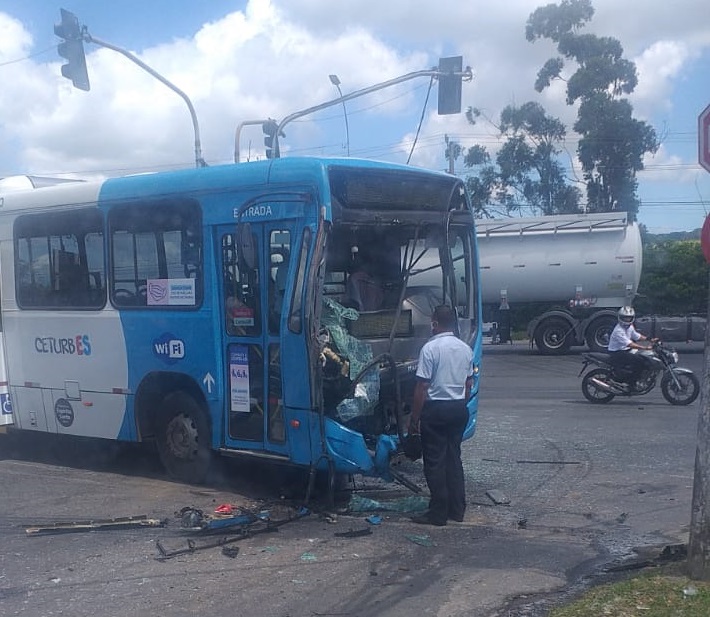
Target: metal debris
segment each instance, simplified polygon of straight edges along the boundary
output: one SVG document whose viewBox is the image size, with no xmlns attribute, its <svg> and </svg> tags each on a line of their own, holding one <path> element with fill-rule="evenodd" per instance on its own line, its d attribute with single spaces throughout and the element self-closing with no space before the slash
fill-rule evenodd
<svg viewBox="0 0 710 617">
<path fill-rule="evenodd" d="M 28 536 L 46 535 L 55 534 L 86 532 L 103 530 L 139 528 L 147 527 L 152 528 L 159 527 L 163 527 L 167 525 L 167 520 L 151 519 L 144 515 L 139 516 L 123 517 L 108 519 L 100 519 L 83 521 L 61 522 L 57 522 L 46 525 L 32 525 L 27 527 L 25 531 Z"/>
<path fill-rule="evenodd" d="M 273 521 L 269 519 L 262 519 L 258 518 L 249 524 L 241 525 L 237 531 L 237 535 L 223 537 L 218 540 L 197 542 L 192 539 L 187 539 L 187 545 L 181 548 L 169 550 L 163 546 L 159 540 L 155 543 L 160 554 L 155 558 L 160 561 L 164 561 L 180 555 L 191 554 L 202 550 L 220 547 L 251 537 L 258 534 L 278 532 L 281 526 L 309 515 L 311 511 L 303 506 L 294 516 L 278 521 Z M 197 531 L 202 531 L 202 527 L 198 527 Z M 235 554 L 227 556 L 236 556 L 236 552 Z"/>
<path fill-rule="evenodd" d="M 370 527 L 357 530 L 351 529 L 345 532 L 337 532 L 333 535 L 336 537 L 347 538 L 352 538 L 361 537 L 365 536 L 372 535 L 372 530 Z"/>
</svg>

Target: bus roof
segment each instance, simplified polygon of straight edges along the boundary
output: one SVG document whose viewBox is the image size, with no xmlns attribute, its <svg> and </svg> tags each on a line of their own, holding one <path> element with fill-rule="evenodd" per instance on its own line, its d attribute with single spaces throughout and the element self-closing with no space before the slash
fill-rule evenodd
<svg viewBox="0 0 710 617">
<path fill-rule="evenodd" d="M 101 201 L 140 199 L 169 196 L 176 193 L 195 194 L 224 190 L 253 189 L 283 186 L 310 186 L 327 187 L 328 171 L 332 167 L 379 171 L 399 171 L 410 174 L 419 173 L 449 179 L 452 184 L 458 181 L 456 177 L 440 172 L 393 163 L 363 159 L 307 157 L 287 157 L 244 163 L 131 175 L 101 180 L 68 182 L 34 188 L 3 190 L 0 185 L 0 212 L 48 208 L 59 205 L 87 205 Z"/>
</svg>

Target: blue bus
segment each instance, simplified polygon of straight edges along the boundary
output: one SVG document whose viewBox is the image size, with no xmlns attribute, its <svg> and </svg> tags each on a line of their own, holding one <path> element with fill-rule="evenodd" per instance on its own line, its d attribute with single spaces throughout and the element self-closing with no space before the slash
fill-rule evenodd
<svg viewBox="0 0 710 617">
<path fill-rule="evenodd" d="M 474 348 L 475 377 L 465 438 L 474 435 L 478 402 L 478 369 L 481 356 L 481 323 L 476 241 L 471 205 L 462 181 L 454 176 L 399 165 L 352 159 L 287 158 L 116 178 L 96 182 L 73 182 L 0 194 L 0 279 L 4 351 L 14 430 L 86 436 L 130 442 L 154 441 L 167 472 L 179 480 L 194 483 L 206 480 L 213 454 L 259 457 L 334 474 L 361 474 L 389 478 L 407 425 L 418 352 L 430 334 L 430 313 L 437 304 L 447 303 L 457 308 L 459 335 Z"/>
</svg>

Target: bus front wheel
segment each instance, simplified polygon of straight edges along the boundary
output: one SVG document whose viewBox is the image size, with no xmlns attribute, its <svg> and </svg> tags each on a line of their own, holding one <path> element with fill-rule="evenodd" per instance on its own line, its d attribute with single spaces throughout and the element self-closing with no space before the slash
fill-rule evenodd
<svg viewBox="0 0 710 617">
<path fill-rule="evenodd" d="M 161 408 L 157 428 L 156 440 L 159 456 L 169 475 L 181 481 L 191 483 L 203 483 L 207 477 L 212 457 L 210 442 L 210 429 L 206 414 L 195 400 L 185 392 L 176 392 L 165 397 Z"/>
</svg>

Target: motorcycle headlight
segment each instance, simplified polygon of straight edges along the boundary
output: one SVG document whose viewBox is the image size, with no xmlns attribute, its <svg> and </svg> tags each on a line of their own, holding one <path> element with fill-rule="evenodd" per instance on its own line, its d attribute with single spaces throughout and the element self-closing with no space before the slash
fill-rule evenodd
<svg viewBox="0 0 710 617">
<path fill-rule="evenodd" d="M 679 359 L 679 356 L 677 352 L 673 352 L 670 354 L 672 359 L 673 363 L 678 363 Z"/>
</svg>

